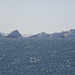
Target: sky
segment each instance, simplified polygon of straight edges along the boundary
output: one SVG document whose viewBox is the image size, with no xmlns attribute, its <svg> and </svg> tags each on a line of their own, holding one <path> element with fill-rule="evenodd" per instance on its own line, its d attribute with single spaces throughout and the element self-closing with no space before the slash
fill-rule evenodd
<svg viewBox="0 0 75 75">
<path fill-rule="evenodd" d="M 51 33 L 65 31 L 72 29 L 75 29 L 75 0 L 0 0 L 0 32 L 7 33 L 9 33 L 16 29 L 19 30 L 20 33 L 25 34 L 36 34 L 42 32 Z"/>
</svg>

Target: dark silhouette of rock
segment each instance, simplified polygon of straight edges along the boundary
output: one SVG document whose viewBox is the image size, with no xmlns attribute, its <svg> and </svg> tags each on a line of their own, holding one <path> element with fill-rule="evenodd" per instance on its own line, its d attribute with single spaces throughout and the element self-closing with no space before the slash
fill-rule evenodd
<svg viewBox="0 0 75 75">
<path fill-rule="evenodd" d="M 48 38 L 75 38 L 75 29 L 71 29 L 70 31 L 65 31 L 58 33 L 48 34 L 44 32 L 34 35 L 26 37 L 27 38 L 42 38 L 40 39 L 45 38 L 45 39 Z M 0 33 L 0 38 L 22 38 L 22 35 L 18 32 L 20 31 L 16 30 L 14 31 L 9 34 L 8 35 L 4 33 Z"/>
<path fill-rule="evenodd" d="M 51 35 L 44 32 L 34 35 L 33 35 L 28 38 L 49 38 L 50 36 Z"/>
<path fill-rule="evenodd" d="M 16 30 L 12 32 L 8 35 L 7 34 L 7 38 L 22 38 L 22 35 L 18 32 L 20 31 Z"/>
<path fill-rule="evenodd" d="M 66 37 L 64 38 L 75 38 L 75 29 L 71 29 L 68 33 Z"/>
</svg>

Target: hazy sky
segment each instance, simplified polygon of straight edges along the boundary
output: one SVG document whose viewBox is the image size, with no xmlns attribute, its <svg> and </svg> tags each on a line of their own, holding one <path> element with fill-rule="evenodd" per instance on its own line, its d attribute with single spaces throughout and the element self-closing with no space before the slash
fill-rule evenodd
<svg viewBox="0 0 75 75">
<path fill-rule="evenodd" d="M 16 29 L 20 31 L 20 33 L 29 34 L 34 34 L 42 32 L 51 33 L 56 32 L 60 32 L 65 30 L 74 29 L 75 27 L 75 0 L 0 0 L 0 32 L 10 33 L 12 31 Z"/>
</svg>

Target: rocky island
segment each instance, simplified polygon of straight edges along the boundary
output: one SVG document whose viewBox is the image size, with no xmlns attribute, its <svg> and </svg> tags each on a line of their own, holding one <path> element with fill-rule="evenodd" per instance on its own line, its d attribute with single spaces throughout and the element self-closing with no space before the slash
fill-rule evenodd
<svg viewBox="0 0 75 75">
<path fill-rule="evenodd" d="M 65 31 L 58 33 L 49 34 L 45 33 L 41 33 L 34 35 L 33 35 L 28 38 L 75 38 L 75 29 L 71 29 L 70 31 Z"/>
<path fill-rule="evenodd" d="M 75 38 L 75 29 L 71 29 L 70 31 L 64 31 L 59 33 L 55 33 L 49 34 L 44 32 L 33 35 L 27 37 L 23 37 L 23 35 L 17 30 L 12 31 L 10 34 L 6 35 L 5 35 L 2 33 L 0 33 L 0 38 L 30 38 L 28 39 L 33 38 L 34 39 L 35 38 L 36 39 L 41 38 L 39 39 L 46 38 L 44 39 L 49 39 L 53 38 L 51 39 L 58 38 Z"/>
<path fill-rule="evenodd" d="M 29 38 L 49 38 L 50 36 L 51 35 L 44 32 L 40 33 L 39 33 L 35 35 L 30 36 Z"/>
<path fill-rule="evenodd" d="M 18 32 L 20 31 L 16 30 L 12 32 L 5 37 L 9 38 L 22 38 L 22 35 Z"/>
</svg>

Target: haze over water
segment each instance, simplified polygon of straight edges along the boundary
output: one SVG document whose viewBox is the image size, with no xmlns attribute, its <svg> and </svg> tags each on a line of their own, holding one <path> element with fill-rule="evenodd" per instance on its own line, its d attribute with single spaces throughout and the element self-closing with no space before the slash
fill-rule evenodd
<svg viewBox="0 0 75 75">
<path fill-rule="evenodd" d="M 12 31 L 17 29 L 18 30 L 23 34 L 34 34 L 42 32 L 52 33 L 55 32 L 67 31 L 65 30 L 75 29 L 75 0 L 0 0 L 0 32 L 9 33 Z"/>
</svg>

